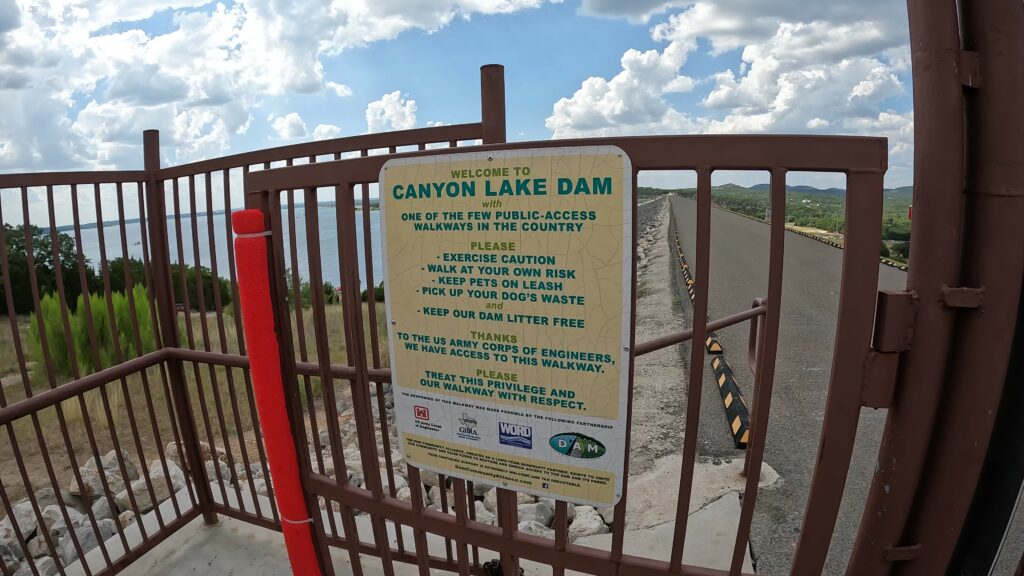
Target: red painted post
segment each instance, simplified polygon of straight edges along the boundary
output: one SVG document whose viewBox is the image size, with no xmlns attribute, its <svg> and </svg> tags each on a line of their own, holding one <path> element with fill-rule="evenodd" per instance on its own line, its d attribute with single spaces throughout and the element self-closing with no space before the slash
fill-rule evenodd
<svg viewBox="0 0 1024 576">
<path fill-rule="evenodd" d="M 311 531 L 312 520 L 306 507 L 300 479 L 298 462 L 285 402 L 279 346 L 274 328 L 273 304 L 270 297 L 270 285 L 264 216 L 259 209 L 250 209 L 232 213 L 233 228 L 236 233 L 235 246 L 239 296 L 245 339 L 247 343 L 254 391 L 262 435 L 266 442 L 266 449 L 286 546 L 293 573 L 297 575 L 321 575 Z"/>
</svg>

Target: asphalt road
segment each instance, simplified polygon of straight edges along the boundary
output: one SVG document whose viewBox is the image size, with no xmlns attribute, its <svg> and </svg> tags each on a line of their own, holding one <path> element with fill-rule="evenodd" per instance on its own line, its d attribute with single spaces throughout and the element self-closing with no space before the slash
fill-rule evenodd
<svg viewBox="0 0 1024 576">
<path fill-rule="evenodd" d="M 750 546 L 759 574 L 788 574 L 800 529 L 818 448 L 832 360 L 841 278 L 842 251 L 798 234 L 786 232 L 782 310 L 777 361 L 765 459 L 782 477 L 781 483 L 758 494 Z M 709 317 L 716 319 L 750 308 L 753 298 L 767 296 L 769 240 L 769 226 L 724 210 L 713 209 L 711 232 Z M 863 410 L 851 468 L 827 563 L 825 574 L 842 574 L 853 544 L 874 465 L 885 416 L 885 410 Z M 719 395 L 706 358 L 699 441 L 702 455 L 729 457 L 742 456 L 732 445 Z M 750 374 L 746 362 L 748 323 L 717 331 L 748 404 L 752 405 Z M 671 200 L 684 250 L 697 282 L 703 281 L 704 272 L 695 268 L 696 202 L 673 196 Z M 907 273 L 879 264 L 879 289 L 904 289 Z M 693 317 L 688 298 L 682 298 L 687 320 Z M 683 350 L 688 362 L 690 351 Z"/>
</svg>

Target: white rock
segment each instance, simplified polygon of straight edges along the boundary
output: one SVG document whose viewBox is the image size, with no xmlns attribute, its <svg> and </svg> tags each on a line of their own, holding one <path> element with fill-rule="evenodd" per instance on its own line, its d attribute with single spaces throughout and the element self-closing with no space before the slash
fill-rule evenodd
<svg viewBox="0 0 1024 576">
<path fill-rule="evenodd" d="M 110 500 L 107 498 L 98 498 L 93 504 L 91 508 L 93 515 L 97 520 L 109 518 L 113 518 L 116 511 L 111 509 Z"/>
<path fill-rule="evenodd" d="M 264 478 L 255 478 L 254 483 L 256 493 L 260 495 L 269 497 L 267 483 Z"/>
<path fill-rule="evenodd" d="M 615 511 L 614 507 L 605 507 L 596 509 L 598 513 L 602 518 L 606 524 L 610 525 L 614 524 Z"/>
<path fill-rule="evenodd" d="M 35 560 L 35 566 L 41 576 L 53 576 L 60 573 L 55 561 L 50 556 L 44 556 Z M 27 562 L 13 574 L 15 576 L 33 576 L 33 571 Z"/>
<path fill-rule="evenodd" d="M 136 521 L 136 517 L 134 511 L 128 510 L 121 513 L 118 517 L 119 522 L 122 527 L 126 527 Z"/>
<path fill-rule="evenodd" d="M 497 524 L 495 515 L 487 509 L 483 502 L 479 501 L 474 502 L 476 521 L 486 524 L 493 525 Z"/>
<path fill-rule="evenodd" d="M 91 550 L 97 546 L 100 540 L 105 540 L 116 533 L 116 524 L 110 518 L 96 522 L 100 534 L 95 533 L 91 525 L 78 527 L 74 532 L 83 554 L 87 554 Z M 78 559 L 77 552 L 71 534 L 67 534 L 60 541 L 57 547 L 57 552 L 63 565 L 67 566 Z"/>
<path fill-rule="evenodd" d="M 611 531 L 605 524 L 603 519 L 592 506 L 578 506 L 576 509 L 576 515 L 575 519 L 569 527 L 568 532 L 568 537 L 570 542 L 574 541 L 578 538 L 599 534 L 607 533 Z"/>
<path fill-rule="evenodd" d="M 497 506 L 497 488 L 493 488 L 485 494 L 484 503 L 488 510 L 496 514 Z M 536 500 L 534 496 L 521 492 L 517 492 L 516 495 L 517 505 L 534 503 Z"/>
<path fill-rule="evenodd" d="M 566 520 L 571 523 L 575 517 L 575 505 L 571 503 L 566 503 Z M 556 502 L 554 499 L 546 498 L 539 498 L 538 501 L 547 503 L 551 507 L 552 511 L 556 509 Z"/>
<path fill-rule="evenodd" d="M 390 493 L 390 482 L 387 470 L 383 468 L 379 470 L 383 488 L 386 493 Z M 395 477 L 395 486 L 396 490 L 403 488 L 408 486 L 408 481 L 396 472 Z"/>
<path fill-rule="evenodd" d="M 64 522 L 64 517 L 59 506 L 53 504 L 44 508 L 41 512 L 45 528 L 49 530 L 58 522 Z M 86 517 L 73 508 L 68 508 L 66 511 L 70 520 L 73 525 L 78 526 Z"/>
<path fill-rule="evenodd" d="M 29 557 L 38 558 L 45 556 L 49 556 L 50 552 L 49 548 L 43 536 L 40 535 L 26 542 L 26 547 Z"/>
<path fill-rule="evenodd" d="M 13 507 L 13 514 L 7 516 L 0 521 L 0 539 L 9 534 L 10 539 L 16 540 L 16 536 L 13 529 L 12 521 L 12 517 L 20 530 L 23 537 L 27 539 L 31 537 L 36 531 L 38 524 L 37 518 L 31 503 L 27 499 L 16 503 Z"/>
<path fill-rule="evenodd" d="M 518 530 L 524 533 L 551 539 L 555 539 L 555 531 L 540 523 L 535 521 L 521 521 L 518 525 Z"/>
<path fill-rule="evenodd" d="M 204 463 L 208 482 L 218 483 L 222 480 L 226 488 L 233 483 L 233 476 L 230 467 L 222 460 L 217 460 L 216 468 L 213 460 L 206 460 Z M 220 478 L 217 474 L 219 470 Z"/>
<path fill-rule="evenodd" d="M 554 513 L 552 505 L 544 501 L 518 505 L 518 518 L 520 522 L 536 521 L 545 526 L 550 526 Z"/>
</svg>

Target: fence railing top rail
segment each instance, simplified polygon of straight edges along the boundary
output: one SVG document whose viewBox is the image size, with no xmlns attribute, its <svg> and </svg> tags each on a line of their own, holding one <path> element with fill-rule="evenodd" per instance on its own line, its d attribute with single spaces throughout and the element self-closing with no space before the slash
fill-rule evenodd
<svg viewBox="0 0 1024 576">
<path fill-rule="evenodd" d="M 473 140 L 481 138 L 482 134 L 481 122 L 461 124 L 387 132 L 375 133 L 295 144 L 242 153 L 165 168 L 160 171 L 161 178 L 173 178 L 243 166 L 255 165 L 294 158 L 299 158 L 365 150 L 384 149 L 428 143 Z"/>
<path fill-rule="evenodd" d="M 628 155 L 635 170 L 680 170 L 704 168 L 719 170 L 768 170 L 775 168 L 798 171 L 865 173 L 884 173 L 887 169 L 887 138 L 872 137 L 804 135 L 680 135 L 676 136 L 645 136 L 533 141 L 487 145 L 473 147 L 473 152 L 538 148 L 609 145 L 618 146 Z M 350 183 L 376 182 L 383 163 L 390 159 L 468 152 L 447 148 L 410 152 L 384 156 L 372 156 L 253 172 L 248 175 L 246 189 L 250 191 L 294 189 L 323 185 L 336 181 L 339 169 L 344 170 L 346 178 Z"/>
<path fill-rule="evenodd" d="M 120 171 L 80 171 L 58 172 L 41 172 L 0 174 L 0 188 L 6 189 L 11 188 L 30 187 L 125 183 L 142 182 L 146 180 L 146 172 L 142 170 L 124 170 Z"/>
</svg>

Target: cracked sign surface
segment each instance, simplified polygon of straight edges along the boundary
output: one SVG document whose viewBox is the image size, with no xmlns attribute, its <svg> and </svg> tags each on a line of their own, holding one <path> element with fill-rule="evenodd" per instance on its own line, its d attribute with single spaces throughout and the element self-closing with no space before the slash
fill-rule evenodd
<svg viewBox="0 0 1024 576">
<path fill-rule="evenodd" d="M 400 448 L 408 463 L 451 476 L 548 497 L 601 506 L 613 505 L 620 498 L 625 454 L 633 280 L 632 173 L 628 157 L 617 147 L 561 147 L 453 154 L 389 160 L 380 175 L 380 198 L 390 356 Z"/>
</svg>

